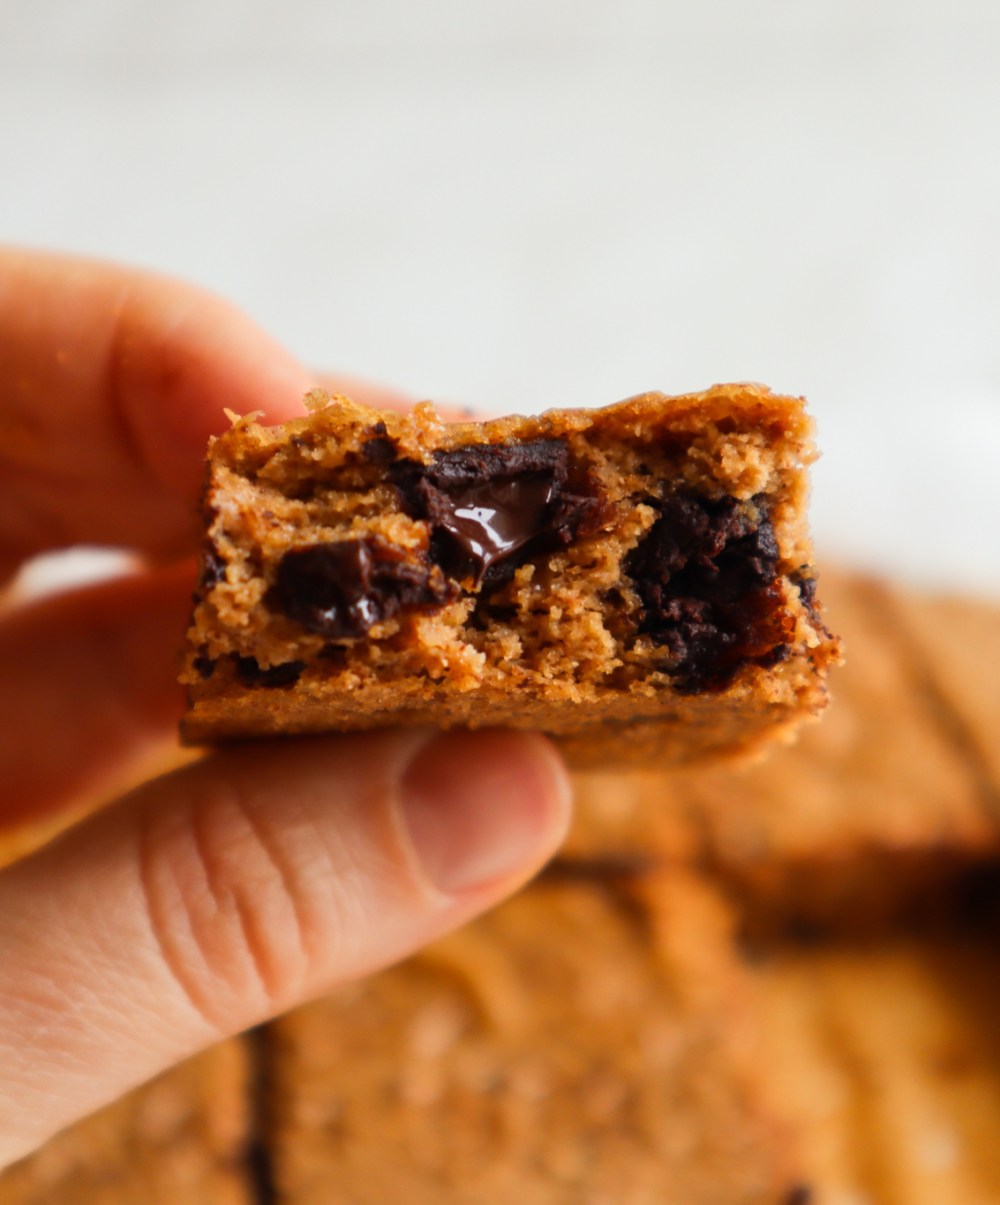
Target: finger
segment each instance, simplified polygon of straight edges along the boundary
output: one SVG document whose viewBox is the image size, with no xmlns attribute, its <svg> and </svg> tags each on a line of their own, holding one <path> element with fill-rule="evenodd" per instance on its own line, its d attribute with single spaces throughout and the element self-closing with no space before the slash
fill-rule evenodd
<svg viewBox="0 0 1000 1205">
<path fill-rule="evenodd" d="M 81 259 L 4 249 L 0 254 L 0 416 L 0 479 L 4 504 L 0 518 L 0 544 L 9 558 L 78 542 L 126 545 L 157 553 L 172 552 L 189 541 L 207 437 L 227 427 L 224 406 L 240 412 L 263 408 L 273 422 L 297 414 L 310 377 L 294 358 L 227 303 L 195 287 L 158 275 Z"/>
<path fill-rule="evenodd" d="M 183 708 L 183 693 L 177 682 L 178 656 L 189 615 L 194 568 L 192 563 L 118 579 L 41 600 L 0 616 L 0 655 L 5 669 L 0 682 L 0 828 L 48 816 L 60 808 L 104 797 L 130 779 L 135 768 L 148 763 L 152 751 L 176 742 L 176 727 Z"/>
<path fill-rule="evenodd" d="M 22 560 L 41 551 L 83 542 L 136 548 L 161 556 L 188 547 L 195 534 L 195 510 L 207 438 L 227 428 L 225 407 L 242 414 L 260 409 L 269 424 L 302 415 L 302 397 L 315 383 L 314 376 L 235 307 L 197 287 L 161 275 L 73 257 L 0 248 L 0 563 L 0 581 L 6 580 Z M 355 379 L 339 378 L 341 390 L 368 404 L 400 404 L 400 394 Z"/>
<path fill-rule="evenodd" d="M 429 738 L 413 733 L 278 743 L 222 752 L 143 788 L 0 876 L 0 1103 L 0 1164 L 26 1153 L 54 1131 L 206 1044 L 272 1016 L 328 988 L 394 961 L 510 892 L 551 854 L 566 829 L 568 801 L 567 777 L 547 743 L 529 734 L 487 732 Z"/>
</svg>

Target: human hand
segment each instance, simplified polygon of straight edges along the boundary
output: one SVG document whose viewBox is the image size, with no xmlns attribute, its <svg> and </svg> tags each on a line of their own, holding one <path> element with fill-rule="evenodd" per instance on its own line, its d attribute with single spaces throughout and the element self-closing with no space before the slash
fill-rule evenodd
<svg viewBox="0 0 1000 1205">
<path fill-rule="evenodd" d="M 0 1167 L 28 1153 L 56 1131 L 201 1048 L 401 957 L 499 900 L 537 870 L 563 836 L 569 807 L 566 775 L 547 742 L 528 733 L 406 733 L 274 742 L 220 750 L 137 789 L 0 873 Z M 226 303 L 170 279 L 79 260 L 0 249 L 0 577 L 37 552 L 83 543 L 126 547 L 146 558 L 136 574 L 0 611 L 0 828 L 52 815 L 107 783 L 175 729 L 182 705 L 174 663 L 187 618 L 197 535 L 195 508 L 207 438 L 227 426 L 222 410 L 263 410 L 269 423 L 294 416 L 314 379 L 287 354 Z M 353 396 L 376 405 L 393 404 L 392 394 L 352 385 Z"/>
</svg>

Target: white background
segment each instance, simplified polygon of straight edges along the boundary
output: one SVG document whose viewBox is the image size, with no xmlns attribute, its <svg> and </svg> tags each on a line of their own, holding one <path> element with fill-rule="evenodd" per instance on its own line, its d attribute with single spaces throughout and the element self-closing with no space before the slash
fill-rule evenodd
<svg viewBox="0 0 1000 1205">
<path fill-rule="evenodd" d="M 312 364 L 379 378 L 427 397 L 471 402 L 495 411 L 607 402 L 650 387 L 676 392 L 727 379 L 752 379 L 810 397 L 825 455 L 815 474 L 814 524 L 822 554 L 922 581 L 1000 593 L 1000 11 L 997 0 L 718 0 L 714 2 L 545 0 L 285 0 L 66 1 L 0 0 L 0 240 L 90 252 L 170 270 L 231 296 Z"/>
</svg>

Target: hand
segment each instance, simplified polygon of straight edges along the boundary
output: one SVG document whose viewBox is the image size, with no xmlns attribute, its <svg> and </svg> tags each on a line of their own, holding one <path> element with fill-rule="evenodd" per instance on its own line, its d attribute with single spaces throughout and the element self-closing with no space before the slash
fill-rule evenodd
<svg viewBox="0 0 1000 1205">
<path fill-rule="evenodd" d="M 525 880 L 549 856 L 565 831 L 569 795 L 564 771 L 546 741 L 525 733 L 406 733 L 276 742 L 225 749 L 145 784 L 0 873 L 0 1166 L 24 1155 L 56 1131 L 201 1048 L 403 956 L 494 903 Z M 222 410 L 263 410 L 271 423 L 296 415 L 313 380 L 291 357 L 227 304 L 179 282 L 100 264 L 0 249 L 0 571 L 8 576 L 31 554 L 77 543 L 122 546 L 142 554 L 144 568 L 133 575 L 0 611 L 0 827 L 40 819 L 99 791 L 174 732 L 182 703 L 174 677 L 192 589 L 197 503 L 206 440 L 227 425 Z M 378 406 L 399 399 L 355 384 L 353 394 Z"/>
</svg>

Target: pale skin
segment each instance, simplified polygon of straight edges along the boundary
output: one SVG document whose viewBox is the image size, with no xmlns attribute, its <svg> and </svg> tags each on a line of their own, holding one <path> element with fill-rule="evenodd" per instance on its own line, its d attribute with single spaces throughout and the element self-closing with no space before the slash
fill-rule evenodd
<svg viewBox="0 0 1000 1205">
<path fill-rule="evenodd" d="M 564 768 L 547 742 L 528 733 L 407 733 L 276 742 L 225 750 L 146 782 L 0 873 L 0 1167 L 31 1152 L 51 1135 L 196 1051 L 341 984 L 392 963 L 500 900 L 531 876 L 557 848 L 568 822 L 569 790 Z M 56 818 L 124 776 L 174 733 L 183 702 L 175 675 L 193 582 L 197 499 L 207 438 L 228 425 L 223 410 L 264 410 L 266 423 L 295 417 L 316 378 L 232 306 L 194 287 L 160 276 L 79 259 L 0 248 L 0 579 L 10 579 L 27 557 L 82 542 L 132 549 L 146 566 L 135 574 L 33 603 L 0 607 L 0 832 Z M 341 381 L 341 390 L 368 404 L 399 407 L 408 399 L 371 385 Z"/>
</svg>

